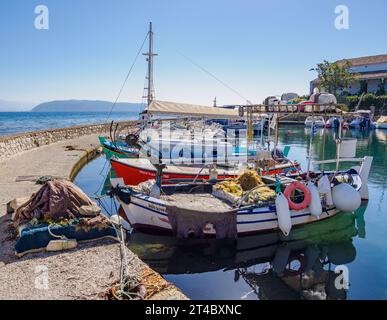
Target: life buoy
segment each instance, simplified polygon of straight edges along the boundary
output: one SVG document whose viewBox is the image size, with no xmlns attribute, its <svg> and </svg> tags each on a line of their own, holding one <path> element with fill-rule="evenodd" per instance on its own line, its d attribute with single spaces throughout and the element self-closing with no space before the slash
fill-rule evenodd
<svg viewBox="0 0 387 320">
<path fill-rule="evenodd" d="M 308 207 L 311 201 L 311 194 L 306 185 L 301 183 L 301 182 L 296 181 L 288 185 L 285 189 L 284 194 L 287 199 L 288 200 L 290 209 L 296 210 L 300 210 L 304 209 Z M 297 203 L 293 202 L 290 198 L 291 193 L 296 190 L 302 191 L 304 195 L 304 199 L 301 203 Z"/>
<path fill-rule="evenodd" d="M 299 275 L 303 273 L 305 269 L 306 263 L 306 259 L 304 255 L 300 254 L 293 254 L 295 255 L 290 255 L 290 256 L 287 263 L 290 266 L 284 270 L 283 274 L 287 277 L 291 277 Z M 295 261 L 298 261 L 300 265 L 298 269 L 292 269 L 291 263 Z"/>
</svg>

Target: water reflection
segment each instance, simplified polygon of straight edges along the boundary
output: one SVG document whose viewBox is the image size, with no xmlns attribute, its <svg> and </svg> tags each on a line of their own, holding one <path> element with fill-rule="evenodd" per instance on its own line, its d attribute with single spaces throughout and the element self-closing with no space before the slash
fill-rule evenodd
<svg viewBox="0 0 387 320">
<path fill-rule="evenodd" d="M 352 242 L 352 238 L 358 235 L 365 236 L 363 217 L 366 207 L 362 206 L 356 213 L 343 213 L 324 221 L 294 229 L 290 236 L 291 241 L 283 242 L 281 233 L 270 233 L 240 238 L 236 241 L 224 240 L 177 239 L 172 237 L 149 235 L 138 232 L 133 232 L 128 241 L 129 248 L 154 269 L 164 275 L 180 275 L 178 286 L 191 298 L 199 298 L 191 290 L 193 280 L 196 287 L 201 286 L 204 291 L 208 282 L 195 279 L 194 274 L 209 273 L 217 273 L 222 278 L 230 277 L 232 270 L 235 284 L 242 282 L 251 288 L 250 297 L 254 294 L 256 299 L 346 299 L 347 293 L 345 289 L 335 287 L 334 283 L 337 276 L 334 272 L 335 265 L 345 265 L 354 261 L 356 257 L 356 249 Z M 218 283 L 218 290 L 223 290 L 222 281 Z M 243 299 L 243 291 L 239 294 Z"/>
<path fill-rule="evenodd" d="M 372 184 L 382 185 L 384 190 L 386 186 L 385 171 L 387 167 L 387 130 L 362 130 L 348 129 L 343 131 L 343 137 L 356 138 L 357 142 L 356 157 L 360 158 L 369 155 L 374 156 L 371 172 L 368 181 Z M 299 126 L 287 127 L 280 130 L 279 136 L 279 140 L 282 145 L 291 145 L 291 150 L 289 154 L 289 158 L 299 161 L 304 169 L 307 164 L 307 147 L 309 140 L 310 132 L 310 128 L 306 128 Z M 336 159 L 336 145 L 335 141 L 337 134 L 336 129 L 331 129 L 317 128 L 317 132 L 313 140 L 313 160 Z M 339 168 L 344 169 L 353 166 L 358 165 L 358 163 L 353 163 L 345 162 Z M 335 168 L 335 164 L 326 164 L 323 169 L 330 170 Z M 314 169 L 322 169 L 320 167 Z"/>
</svg>

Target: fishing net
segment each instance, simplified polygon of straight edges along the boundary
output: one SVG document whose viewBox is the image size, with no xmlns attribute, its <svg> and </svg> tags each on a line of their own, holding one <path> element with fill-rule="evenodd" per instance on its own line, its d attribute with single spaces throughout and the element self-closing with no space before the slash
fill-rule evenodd
<svg viewBox="0 0 387 320">
<path fill-rule="evenodd" d="M 236 179 L 223 181 L 218 183 L 214 186 L 214 195 L 230 202 L 235 203 L 243 196 L 245 192 L 248 192 L 254 188 L 260 186 L 259 188 L 250 192 L 246 200 L 246 204 L 260 203 L 269 201 L 274 200 L 276 195 L 275 191 L 268 187 L 261 178 L 256 171 L 248 169 L 246 170 L 239 176 Z"/>
</svg>

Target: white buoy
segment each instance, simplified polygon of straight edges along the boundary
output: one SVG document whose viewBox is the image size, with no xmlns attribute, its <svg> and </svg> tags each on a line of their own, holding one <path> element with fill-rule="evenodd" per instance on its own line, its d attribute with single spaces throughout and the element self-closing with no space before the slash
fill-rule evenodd
<svg viewBox="0 0 387 320">
<path fill-rule="evenodd" d="M 373 159 L 373 157 L 367 156 L 365 156 L 362 164 L 358 172 L 360 176 L 362 184 L 360 189 L 359 192 L 362 200 L 363 199 L 367 200 L 369 199 L 368 182 L 368 178 L 372 163 Z"/>
<path fill-rule="evenodd" d="M 285 196 L 281 193 L 278 193 L 275 201 L 278 223 L 279 227 L 285 236 L 288 236 L 292 227 L 292 225 L 289 207 L 288 201 Z"/>
<path fill-rule="evenodd" d="M 332 206 L 333 204 L 331 188 L 331 184 L 327 175 L 325 175 L 319 179 L 318 184 L 318 192 L 324 195 L 325 197 L 327 207 L 328 206 Z"/>
<path fill-rule="evenodd" d="M 356 210 L 360 207 L 361 203 L 361 199 L 360 195 L 353 187 L 346 183 L 342 183 L 332 188 L 332 196 L 333 202 L 337 209 L 341 211 L 348 212 L 352 212 Z"/>
<path fill-rule="evenodd" d="M 308 205 L 311 214 L 318 218 L 322 213 L 322 207 L 320 198 L 319 193 L 317 188 L 314 184 L 314 183 L 310 181 L 307 183 L 307 187 L 311 194 L 311 200 L 309 206 Z"/>
</svg>

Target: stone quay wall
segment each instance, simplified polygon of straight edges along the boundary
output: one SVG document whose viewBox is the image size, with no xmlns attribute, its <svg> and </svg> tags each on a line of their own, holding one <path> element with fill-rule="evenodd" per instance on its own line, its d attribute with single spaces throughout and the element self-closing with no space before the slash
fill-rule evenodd
<svg viewBox="0 0 387 320">
<path fill-rule="evenodd" d="M 0 136 L 0 162 L 22 152 L 37 148 L 38 147 L 65 140 L 73 139 L 81 136 L 104 133 L 106 134 L 110 129 L 110 123 L 103 124 L 83 125 L 63 128 L 42 130 L 43 131 L 36 131 L 30 132 L 7 136 Z M 120 128 L 127 126 L 135 126 L 137 121 L 127 121 L 125 122 L 119 122 Z"/>
</svg>

